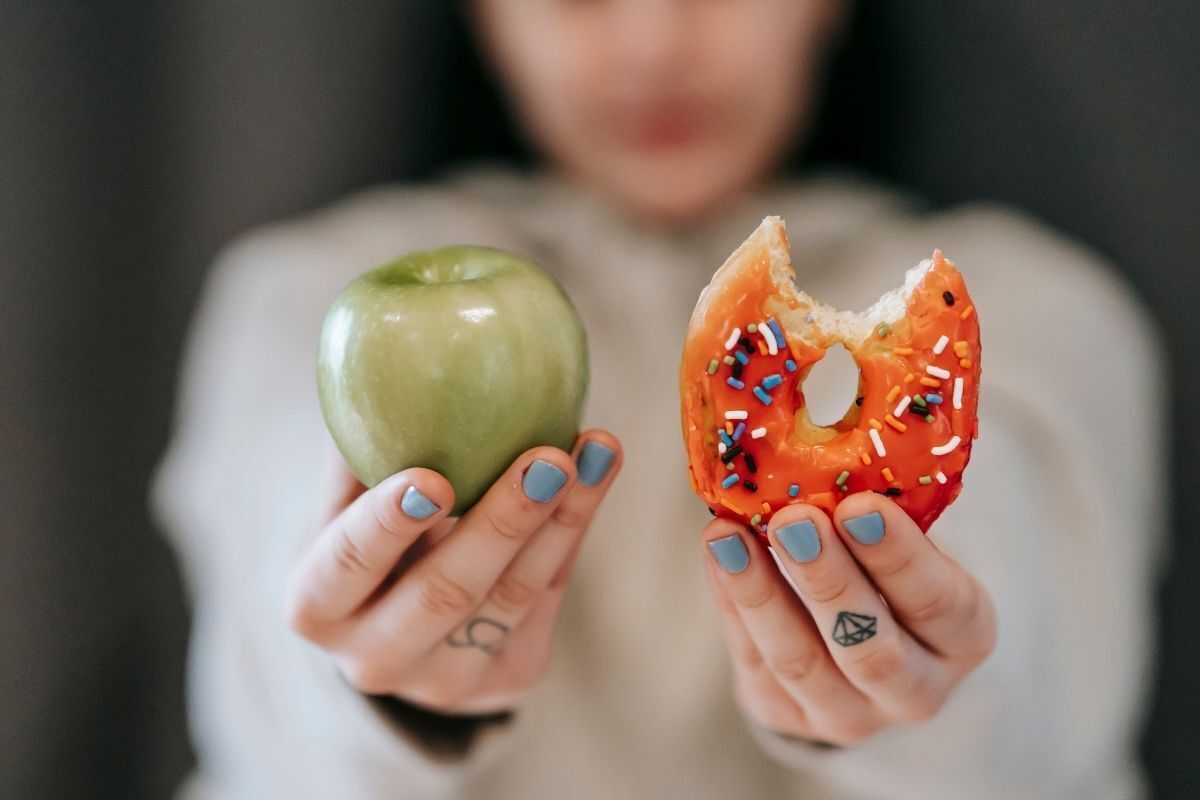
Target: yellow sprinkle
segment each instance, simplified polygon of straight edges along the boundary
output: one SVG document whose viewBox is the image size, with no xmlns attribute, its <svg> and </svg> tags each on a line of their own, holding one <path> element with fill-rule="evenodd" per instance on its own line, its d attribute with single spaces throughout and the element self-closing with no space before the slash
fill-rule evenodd
<svg viewBox="0 0 1200 800">
<path fill-rule="evenodd" d="M 901 392 L 901 388 L 898 384 L 897 386 L 893 386 L 886 396 L 885 400 L 888 404 L 892 402 L 897 398 Z"/>
<path fill-rule="evenodd" d="M 968 342 L 964 340 L 954 342 L 954 352 L 959 358 L 963 358 L 967 357 L 969 350 Z"/>
<path fill-rule="evenodd" d="M 922 376 L 919 381 L 921 385 L 933 388 L 940 388 L 941 384 L 938 380 L 931 377 Z"/>
<path fill-rule="evenodd" d="M 878 420 L 874 418 L 870 418 L 867 423 L 873 428 L 877 430 L 882 430 L 883 426 Z"/>
<path fill-rule="evenodd" d="M 973 312 L 973 305 L 969 305 L 960 313 L 960 319 L 965 320 L 969 318 Z"/>
<path fill-rule="evenodd" d="M 727 434 L 732 435 L 733 431 L 734 431 L 734 427 L 731 421 L 725 421 L 725 430 Z"/>
<path fill-rule="evenodd" d="M 909 383 L 915 378 L 914 374 L 910 372 L 906 374 L 903 380 L 905 384 Z"/>
<path fill-rule="evenodd" d="M 757 345 L 761 355 L 768 355 L 768 349 L 766 344 L 764 340 L 759 339 Z"/>
<path fill-rule="evenodd" d="M 900 422 L 891 415 L 890 414 L 885 416 L 885 422 L 899 432 L 903 432 L 907 430 L 907 425 Z"/>
<path fill-rule="evenodd" d="M 889 467 L 884 467 L 882 470 L 882 474 L 885 479 L 889 482 L 893 482 L 895 480 L 894 475 L 892 471 Z"/>
<path fill-rule="evenodd" d="M 893 347 L 893 353 L 898 356 L 907 356 L 913 354 L 914 350 L 909 347 Z"/>
<path fill-rule="evenodd" d="M 741 509 L 729 502 L 726 498 L 722 497 L 720 500 L 721 504 L 740 516 L 745 516 L 745 513 Z"/>
<path fill-rule="evenodd" d="M 767 514 L 771 512 L 771 507 L 769 503 L 764 501 L 761 505 L 761 509 L 763 514 Z"/>
<path fill-rule="evenodd" d="M 965 358 L 961 358 L 959 363 L 962 368 L 969 369 L 973 366 L 973 362 L 969 359 Z"/>
<path fill-rule="evenodd" d="M 872 464 L 872 460 L 870 456 L 866 452 L 862 452 L 860 455 L 861 460 L 864 465 L 869 466 Z"/>
</svg>

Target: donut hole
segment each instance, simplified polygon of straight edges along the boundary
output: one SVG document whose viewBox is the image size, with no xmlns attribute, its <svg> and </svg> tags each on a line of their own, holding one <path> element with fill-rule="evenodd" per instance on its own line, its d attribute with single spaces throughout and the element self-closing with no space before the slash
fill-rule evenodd
<svg viewBox="0 0 1200 800">
<path fill-rule="evenodd" d="M 847 349 L 839 342 L 827 349 L 823 358 L 811 367 L 803 383 L 803 393 L 810 421 L 817 426 L 830 427 L 842 420 L 850 410 L 854 409 L 860 383 L 860 370 Z"/>
</svg>

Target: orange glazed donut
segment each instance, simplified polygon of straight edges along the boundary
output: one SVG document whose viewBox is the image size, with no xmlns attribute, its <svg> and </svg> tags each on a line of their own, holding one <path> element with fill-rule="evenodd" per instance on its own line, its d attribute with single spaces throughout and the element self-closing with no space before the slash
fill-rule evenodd
<svg viewBox="0 0 1200 800">
<path fill-rule="evenodd" d="M 791 503 L 810 503 L 830 513 L 845 494 L 869 490 L 889 495 L 925 532 L 958 493 L 977 429 L 976 407 L 981 370 L 978 320 L 960 272 L 938 252 L 907 272 L 903 286 L 887 293 L 865 312 L 839 312 L 796 288 L 784 223 L 777 217 L 768 217 L 722 266 L 702 292 L 688 326 L 680 375 L 683 429 L 693 487 L 716 515 L 742 521 L 763 534 L 774 510 Z M 858 395 L 841 420 L 826 427 L 811 422 L 801 387 L 812 366 L 837 342 L 850 352 L 860 371 Z"/>
</svg>

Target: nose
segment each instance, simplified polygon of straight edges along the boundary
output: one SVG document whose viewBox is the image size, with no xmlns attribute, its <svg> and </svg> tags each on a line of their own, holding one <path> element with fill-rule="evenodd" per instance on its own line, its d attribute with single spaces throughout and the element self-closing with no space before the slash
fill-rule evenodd
<svg viewBox="0 0 1200 800">
<path fill-rule="evenodd" d="M 613 16 L 610 35 L 619 66 L 629 74 L 641 77 L 653 76 L 661 77 L 682 67 L 688 19 L 688 8 L 695 0 L 614 0 Z"/>
</svg>

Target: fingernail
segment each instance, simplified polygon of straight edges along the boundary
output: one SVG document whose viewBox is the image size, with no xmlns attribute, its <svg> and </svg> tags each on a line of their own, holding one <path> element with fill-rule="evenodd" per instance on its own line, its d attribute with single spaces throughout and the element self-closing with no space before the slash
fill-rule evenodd
<svg viewBox="0 0 1200 800">
<path fill-rule="evenodd" d="M 843 524 L 846 529 L 857 542 L 864 545 L 869 545 L 877 543 L 883 539 L 885 533 L 882 515 L 878 512 L 872 512 L 864 515 L 844 520 Z"/>
<path fill-rule="evenodd" d="M 601 482 L 614 462 L 616 454 L 613 449 L 594 441 L 587 441 L 581 450 L 576 461 L 579 480 L 586 486 L 593 486 Z"/>
<path fill-rule="evenodd" d="M 802 564 L 807 563 L 817 558 L 821 551 L 821 544 L 818 532 L 814 524 L 811 520 L 806 519 L 783 526 L 776 530 L 776 536 L 789 556 L 795 561 Z"/>
<path fill-rule="evenodd" d="M 527 497 L 537 502 L 544 503 L 552 499 L 567 481 L 567 475 L 563 470 L 544 460 L 535 460 L 526 471 L 523 481 L 522 488 Z"/>
<path fill-rule="evenodd" d="M 721 568 L 730 573 L 736 574 L 745 570 L 749 563 L 749 553 L 740 536 L 735 534 L 730 536 L 708 542 L 708 548 Z"/>
<path fill-rule="evenodd" d="M 410 485 L 402 495 L 401 506 L 404 513 L 417 520 L 423 520 L 440 510 L 440 507 L 420 492 L 415 485 Z"/>
</svg>

